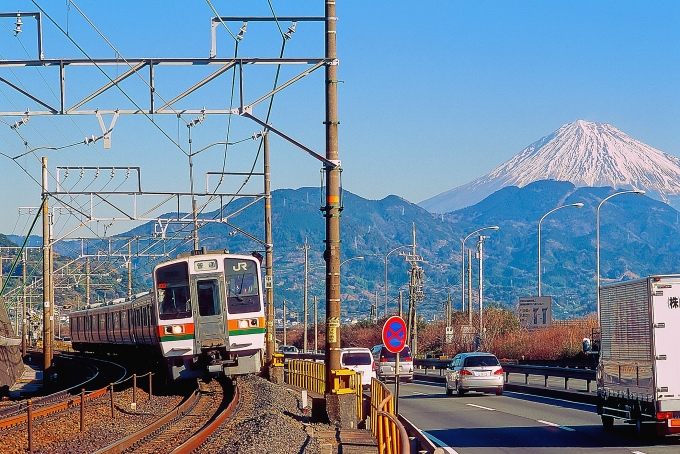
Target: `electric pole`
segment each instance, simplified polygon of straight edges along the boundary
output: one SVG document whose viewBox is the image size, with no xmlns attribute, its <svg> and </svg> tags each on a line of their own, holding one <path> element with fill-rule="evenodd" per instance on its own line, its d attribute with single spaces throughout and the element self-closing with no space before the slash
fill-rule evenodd
<svg viewBox="0 0 680 454">
<path fill-rule="evenodd" d="M 326 63 L 325 70 L 326 92 L 326 113 L 325 117 L 326 135 L 326 160 L 336 164 L 335 166 L 325 164 L 326 188 L 326 204 L 323 209 L 326 220 L 326 247 L 324 253 L 326 264 L 326 348 L 325 356 L 327 408 L 336 407 L 328 404 L 328 395 L 333 399 L 338 395 L 331 396 L 333 388 L 333 373 L 341 368 L 340 361 L 340 315 L 341 311 L 340 302 L 340 218 L 342 208 L 340 197 L 340 165 L 338 145 L 338 97 L 337 92 L 338 76 L 337 72 L 338 64 L 336 52 L 336 5 L 334 0 L 327 0 L 325 6 L 325 33 L 326 37 L 325 52 Z M 332 421 L 338 419 L 339 415 L 329 415 Z"/>
<path fill-rule="evenodd" d="M 308 274 L 309 270 L 308 261 L 308 252 L 310 248 L 307 238 L 305 238 L 305 244 L 301 247 L 296 248 L 304 251 L 304 277 L 303 300 L 303 325 L 304 329 L 303 334 L 303 352 L 307 352 L 308 332 Z"/>
<path fill-rule="evenodd" d="M 417 303 L 423 301 L 424 295 L 422 288 L 424 276 L 423 268 L 419 264 L 423 261 L 423 257 L 416 255 L 416 239 L 415 222 L 412 225 L 412 250 L 411 254 L 406 254 L 405 259 L 410 264 L 409 277 L 409 309 L 407 330 L 413 355 L 415 357 L 417 353 Z"/>
<path fill-rule="evenodd" d="M 264 174 L 265 212 L 265 284 L 267 315 L 266 363 L 271 366 L 272 356 L 275 351 L 275 316 L 273 286 L 273 241 L 271 211 L 270 165 L 269 142 L 269 136 L 267 131 L 263 131 L 264 153 Z"/>
</svg>

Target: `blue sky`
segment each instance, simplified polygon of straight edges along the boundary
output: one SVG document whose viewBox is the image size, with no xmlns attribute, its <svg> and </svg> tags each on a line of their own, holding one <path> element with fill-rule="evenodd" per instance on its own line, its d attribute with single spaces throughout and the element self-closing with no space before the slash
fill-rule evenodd
<svg viewBox="0 0 680 454">
<path fill-rule="evenodd" d="M 395 194 L 415 203 L 465 183 L 505 162 L 535 140 L 576 119 L 609 123 L 633 137 L 663 151 L 680 156 L 680 83 L 680 3 L 669 1 L 465 1 L 390 2 L 338 0 L 338 25 L 340 149 L 344 188 L 372 200 Z M 123 57 L 207 57 L 210 46 L 209 22 L 213 14 L 207 1 L 115 1 L 76 0 L 76 4 Z M 113 148 L 104 151 L 101 143 L 45 152 L 52 166 L 141 166 L 144 190 L 189 191 L 187 158 L 168 136 L 188 150 L 187 130 L 172 115 L 157 119 L 158 127 L 140 115 L 119 117 L 112 138 Z M 324 153 L 323 73 L 319 70 L 276 96 L 271 118 L 274 125 L 318 152 Z M 35 117 L 17 133 L 0 123 L 0 152 L 14 157 L 28 148 L 68 145 L 100 132 L 95 116 Z M 41 191 L 22 168 L 39 180 L 38 152 L 15 161 L 1 157 L 3 196 L 0 200 L 0 232 L 24 234 L 28 216 L 17 217 L 18 206 L 38 205 Z M 272 184 L 275 189 L 319 185 L 319 163 L 281 140 L 272 139 Z M 35 0 L 70 36 L 92 58 L 114 58 L 116 53 L 67 1 Z M 26 17 L 19 39 L 13 37 L 14 19 L 0 19 L 0 59 L 35 58 L 35 22 Z M 281 39 L 277 29 L 250 23 L 238 55 L 253 57 L 278 56 Z M 323 29 L 302 22 L 286 46 L 286 57 L 323 57 Z M 0 77 L 23 84 L 50 100 L 58 90 L 53 71 L 16 68 L 11 72 L 0 68 Z M 42 21 L 45 58 L 84 58 L 83 54 L 46 18 Z M 168 99 L 208 73 L 202 70 L 171 70 L 157 73 L 158 90 Z M 226 138 L 227 116 L 209 117 L 192 132 L 194 150 Z M 67 70 L 69 102 L 105 83 L 98 71 Z M 221 15 L 271 15 L 267 0 L 234 1 L 210 0 Z M 323 16 L 323 1 L 270 1 L 277 15 Z M 205 172 L 222 170 L 224 149 L 213 147 L 195 158 L 197 188 L 205 187 Z M 248 68 L 245 97 L 253 101 L 273 84 L 272 68 Z M 212 88 L 185 101 L 183 108 L 196 108 L 230 96 L 231 73 Z M 227 170 L 247 170 L 257 145 L 247 141 L 229 150 Z M 261 129 L 247 119 L 233 117 L 229 136 L 232 141 L 244 139 Z M 0 83 L 0 111 L 22 110 L 30 105 Z M 127 101 L 120 92 L 111 93 L 89 107 L 125 108 Z M 222 28 L 218 32 L 218 56 L 229 57 L 234 54 L 234 43 Z M 2 11 L 36 11 L 38 6 L 29 0 L 5 0 Z M 149 97 L 132 79 L 123 88 L 140 104 Z M 263 118 L 267 110 L 263 104 L 255 113 Z M 286 67 L 281 80 L 295 73 Z M 110 74 L 128 69 L 122 64 Z M 10 124 L 20 118 L 4 118 Z"/>
</svg>

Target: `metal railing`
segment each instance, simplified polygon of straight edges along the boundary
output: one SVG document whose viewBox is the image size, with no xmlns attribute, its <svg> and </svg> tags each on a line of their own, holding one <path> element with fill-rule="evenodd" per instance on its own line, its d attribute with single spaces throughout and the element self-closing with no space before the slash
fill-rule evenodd
<svg viewBox="0 0 680 454">
<path fill-rule="evenodd" d="M 505 382 L 508 383 L 510 374 L 520 374 L 524 375 L 524 383 L 529 385 L 529 376 L 542 376 L 544 379 L 544 386 L 548 387 L 548 377 L 556 377 L 564 379 L 564 389 L 568 390 L 568 384 L 570 379 L 576 379 L 585 381 L 587 392 L 591 392 L 591 382 L 596 380 L 596 372 L 591 369 L 529 365 L 511 364 L 501 362 L 505 376 Z M 421 368 L 426 376 L 429 370 L 437 370 L 441 376 L 451 360 L 423 359 L 415 359 L 414 365 Z"/>
<path fill-rule="evenodd" d="M 387 388 L 385 384 L 373 378 L 371 384 L 371 398 L 370 413 L 371 431 L 378 441 L 378 446 L 380 454 L 408 454 L 410 450 L 409 438 L 405 428 L 394 413 L 394 398 L 392 392 Z"/>
</svg>

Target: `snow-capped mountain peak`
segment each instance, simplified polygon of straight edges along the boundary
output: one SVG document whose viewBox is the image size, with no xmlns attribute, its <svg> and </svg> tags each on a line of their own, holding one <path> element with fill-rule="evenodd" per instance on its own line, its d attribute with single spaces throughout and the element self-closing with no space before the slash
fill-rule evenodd
<svg viewBox="0 0 680 454">
<path fill-rule="evenodd" d="M 478 202 L 497 190 L 507 186 L 523 187 L 535 181 L 550 179 L 571 182 L 578 187 L 590 187 L 609 186 L 616 188 L 633 188 L 646 190 L 648 195 L 672 204 L 676 196 L 680 195 L 680 159 L 649 146 L 629 136 L 611 125 L 578 120 L 560 128 L 551 134 L 533 143 L 511 159 L 487 174 L 467 184 L 435 196 L 420 203 L 423 208 L 433 212 L 449 212 Z"/>
</svg>

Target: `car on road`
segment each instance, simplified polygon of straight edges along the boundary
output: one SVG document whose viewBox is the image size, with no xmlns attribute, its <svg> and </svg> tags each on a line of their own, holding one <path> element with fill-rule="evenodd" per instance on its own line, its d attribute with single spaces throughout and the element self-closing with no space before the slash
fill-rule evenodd
<svg viewBox="0 0 680 454">
<path fill-rule="evenodd" d="M 491 392 L 502 395 L 504 387 L 504 379 L 503 370 L 498 359 L 492 353 L 478 352 L 472 352 L 468 353 L 461 353 L 455 356 L 448 366 L 445 372 L 446 384 L 446 394 L 451 396 L 455 390 L 460 397 L 468 391 Z"/>
<path fill-rule="evenodd" d="M 295 346 L 289 345 L 280 345 L 279 348 L 279 353 L 287 354 L 292 355 L 299 354 L 299 350 Z"/>
<path fill-rule="evenodd" d="M 350 348 L 342 348 L 340 351 L 340 362 L 342 367 L 348 369 L 361 373 L 361 378 L 362 388 L 369 388 L 371 384 L 371 379 L 376 377 L 375 368 L 375 363 L 371 351 L 367 348 L 352 347 Z"/>
<path fill-rule="evenodd" d="M 373 347 L 371 350 L 376 366 L 376 372 L 377 378 L 383 381 L 390 379 L 396 380 L 396 375 L 395 371 L 396 365 L 396 354 L 389 351 L 382 343 Z M 408 346 L 404 346 L 403 350 L 400 352 L 399 371 L 400 381 L 404 380 L 411 383 L 413 379 L 413 359 L 410 350 Z"/>
</svg>

